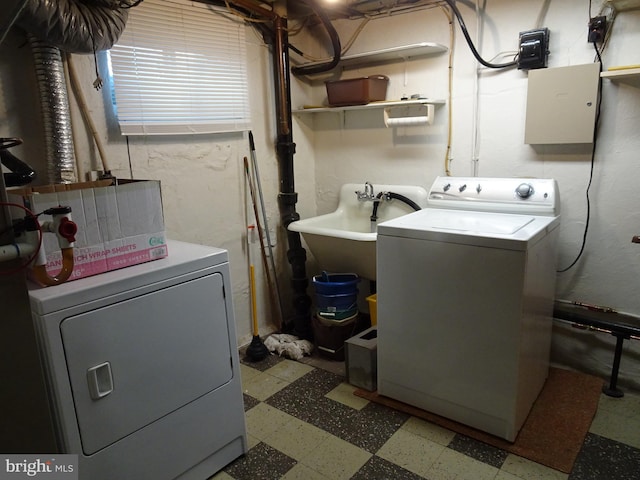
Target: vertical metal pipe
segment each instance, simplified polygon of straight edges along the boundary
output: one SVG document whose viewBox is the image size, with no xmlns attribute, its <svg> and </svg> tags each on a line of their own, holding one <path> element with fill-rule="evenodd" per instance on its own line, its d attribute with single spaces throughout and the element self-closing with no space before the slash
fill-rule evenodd
<svg viewBox="0 0 640 480">
<path fill-rule="evenodd" d="M 289 67 L 287 22 L 285 18 L 278 16 L 274 20 L 274 37 L 273 56 L 276 93 L 277 143 L 276 148 L 279 168 L 280 190 L 278 198 L 282 223 L 287 232 L 288 248 L 287 257 L 292 269 L 293 304 L 294 310 L 292 334 L 304 339 L 312 339 L 313 335 L 311 327 L 310 316 L 311 299 L 307 294 L 308 281 L 306 273 L 306 252 L 302 245 L 299 233 L 288 231 L 287 227 L 292 222 L 300 219 L 295 207 L 297 200 L 294 181 L 294 163 L 295 143 L 293 142 Z"/>
</svg>

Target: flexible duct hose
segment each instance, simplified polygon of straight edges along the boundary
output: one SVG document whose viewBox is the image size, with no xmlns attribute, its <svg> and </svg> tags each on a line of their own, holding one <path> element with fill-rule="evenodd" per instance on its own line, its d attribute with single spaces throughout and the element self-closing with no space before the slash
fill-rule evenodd
<svg viewBox="0 0 640 480">
<path fill-rule="evenodd" d="M 34 278 L 42 285 L 49 286 L 58 285 L 67 281 L 73 272 L 74 264 L 73 248 L 61 248 L 62 256 L 62 269 L 53 277 L 48 274 L 46 270 L 46 265 L 38 265 L 33 267 Z"/>
<path fill-rule="evenodd" d="M 127 8 L 138 3 L 130 1 L 106 0 L 28 0 L 15 24 L 33 35 L 67 52 L 74 53 L 90 53 L 111 48 L 117 40 L 124 29 L 128 15 Z"/>
<path fill-rule="evenodd" d="M 48 181 L 52 183 L 71 183 L 76 181 L 75 158 L 69 105 L 64 70 L 60 50 L 73 53 L 90 53 L 111 48 L 124 29 L 128 15 L 127 8 L 139 4 L 134 0 L 27 0 L 25 5 L 16 23 L 29 33 L 29 40 L 33 53 L 45 129 L 46 157 L 48 168 Z"/>
<path fill-rule="evenodd" d="M 63 66 L 60 50 L 37 39 L 29 34 L 29 40 L 33 53 L 44 126 L 48 182 L 53 183 L 72 183 L 76 181 L 75 160 L 71 123 L 70 112 Z"/>
</svg>

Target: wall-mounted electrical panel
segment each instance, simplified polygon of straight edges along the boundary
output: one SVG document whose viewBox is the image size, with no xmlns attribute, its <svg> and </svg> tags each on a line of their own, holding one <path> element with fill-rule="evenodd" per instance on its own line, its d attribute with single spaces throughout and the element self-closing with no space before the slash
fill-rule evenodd
<svg viewBox="0 0 640 480">
<path fill-rule="evenodd" d="M 528 73 L 528 83 L 525 137 L 525 144 L 587 144 L 592 142 L 598 101 L 598 89 L 600 73 L 599 63 L 590 64 L 533 70 Z"/>
<path fill-rule="evenodd" d="M 531 69 L 546 68 L 549 51 L 549 28 L 542 28 L 519 33 L 519 43 L 518 69 Z"/>
<path fill-rule="evenodd" d="M 607 20 L 605 16 L 596 16 L 598 17 L 591 18 L 588 25 L 588 42 L 593 43 L 601 43 L 604 41 L 607 29 Z"/>
</svg>

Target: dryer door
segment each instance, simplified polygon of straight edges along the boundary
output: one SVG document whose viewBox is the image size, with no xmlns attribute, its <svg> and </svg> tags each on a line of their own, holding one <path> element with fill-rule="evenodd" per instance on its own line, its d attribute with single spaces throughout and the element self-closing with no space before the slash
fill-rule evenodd
<svg viewBox="0 0 640 480">
<path fill-rule="evenodd" d="M 219 272 L 67 318 L 60 325 L 78 425 L 84 454 L 90 455 L 230 381 L 232 377 L 230 344 L 223 287 L 223 277 Z"/>
</svg>

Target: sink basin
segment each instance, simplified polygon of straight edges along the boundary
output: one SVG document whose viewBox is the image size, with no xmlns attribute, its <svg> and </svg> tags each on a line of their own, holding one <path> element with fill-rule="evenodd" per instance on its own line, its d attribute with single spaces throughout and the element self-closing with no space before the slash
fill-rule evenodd
<svg viewBox="0 0 640 480">
<path fill-rule="evenodd" d="M 373 200 L 362 201 L 357 198 L 356 191 L 364 191 L 364 183 L 357 184 L 353 183 L 341 186 L 338 208 L 331 213 L 293 222 L 288 226 L 289 230 L 301 233 L 309 249 L 316 259 L 321 269 L 331 272 L 344 272 L 355 273 L 364 278 L 372 280 L 376 280 L 376 242 L 377 236 L 375 225 L 370 220 L 373 208 Z M 423 208 L 427 205 L 428 191 L 421 186 L 374 184 L 373 188 L 376 195 L 380 192 L 393 192 L 408 198 Z M 414 209 L 399 199 L 381 201 L 377 213 L 377 223 L 411 213 Z"/>
</svg>

